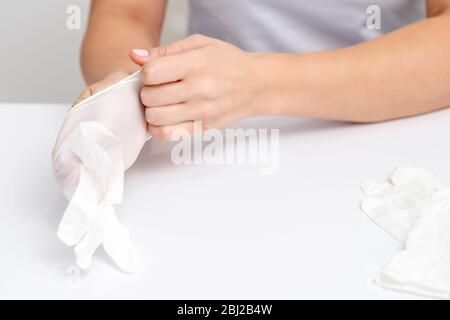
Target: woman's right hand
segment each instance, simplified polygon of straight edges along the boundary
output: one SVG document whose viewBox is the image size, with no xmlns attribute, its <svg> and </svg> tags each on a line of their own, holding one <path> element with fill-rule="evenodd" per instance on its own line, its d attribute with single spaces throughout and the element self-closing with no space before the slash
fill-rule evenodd
<svg viewBox="0 0 450 320">
<path fill-rule="evenodd" d="M 131 74 L 123 71 L 117 71 L 110 74 L 104 78 L 100 81 L 92 84 L 87 87 L 80 95 L 74 103 L 73 102 L 72 108 L 84 100 L 105 88 L 114 84 L 125 78 Z"/>
</svg>

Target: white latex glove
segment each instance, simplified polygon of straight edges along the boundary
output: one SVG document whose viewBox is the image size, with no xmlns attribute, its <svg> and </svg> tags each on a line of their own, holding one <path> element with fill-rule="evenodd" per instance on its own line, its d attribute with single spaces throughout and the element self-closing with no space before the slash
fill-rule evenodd
<svg viewBox="0 0 450 320">
<path fill-rule="evenodd" d="M 361 204 L 362 210 L 376 223 L 382 228 L 404 244 L 404 248 L 391 260 L 380 274 L 376 283 L 382 287 L 423 295 L 449 299 L 450 295 L 450 188 L 443 189 L 437 179 L 428 170 L 407 167 L 396 169 L 385 182 L 370 182 L 362 186 L 365 197 Z"/>
<path fill-rule="evenodd" d="M 122 202 L 124 171 L 134 163 L 144 144 L 149 139 L 144 114 L 144 108 L 140 102 L 139 93 L 141 86 L 139 72 L 105 89 L 74 106 L 68 113 L 56 142 L 53 152 L 53 165 L 55 176 L 66 198 L 70 201 L 59 226 L 58 237 L 69 246 L 75 246 L 76 262 L 80 268 L 86 269 L 90 266 L 93 255 L 98 246 L 103 245 L 107 253 L 121 270 L 130 273 L 135 272 L 137 268 L 135 253 L 127 229 L 120 224 L 114 212 L 114 206 Z"/>
</svg>

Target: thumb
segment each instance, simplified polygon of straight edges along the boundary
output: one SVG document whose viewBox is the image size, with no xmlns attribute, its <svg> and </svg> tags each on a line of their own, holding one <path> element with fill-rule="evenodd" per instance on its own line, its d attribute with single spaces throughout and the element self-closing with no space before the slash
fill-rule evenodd
<svg viewBox="0 0 450 320">
<path fill-rule="evenodd" d="M 141 66 L 143 65 L 150 60 L 150 53 L 148 50 L 144 49 L 132 49 L 129 54 L 130 57 L 133 62 Z"/>
</svg>

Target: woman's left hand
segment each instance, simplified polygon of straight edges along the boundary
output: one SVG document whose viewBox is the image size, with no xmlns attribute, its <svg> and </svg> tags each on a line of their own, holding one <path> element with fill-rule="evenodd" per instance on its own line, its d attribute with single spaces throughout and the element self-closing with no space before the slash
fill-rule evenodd
<svg viewBox="0 0 450 320">
<path fill-rule="evenodd" d="M 265 75 L 262 70 L 258 55 L 245 52 L 225 42 L 199 35 L 194 35 L 175 43 L 152 49 L 148 51 L 140 49 L 131 51 L 130 56 L 135 63 L 143 66 L 143 75 L 142 79 L 144 86 L 141 92 L 141 101 L 147 107 L 145 112 L 149 130 L 152 135 L 161 139 L 170 140 L 175 129 L 185 129 L 192 133 L 194 129 L 194 121 L 201 121 L 202 129 L 223 127 L 248 116 L 256 115 L 260 104 L 263 98 Z"/>
</svg>

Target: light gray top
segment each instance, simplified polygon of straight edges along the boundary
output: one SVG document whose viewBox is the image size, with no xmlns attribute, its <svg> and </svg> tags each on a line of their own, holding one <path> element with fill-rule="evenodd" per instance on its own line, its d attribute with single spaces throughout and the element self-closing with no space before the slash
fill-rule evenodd
<svg viewBox="0 0 450 320">
<path fill-rule="evenodd" d="M 425 17 L 425 0 L 272 0 L 190 0 L 190 14 L 189 29 L 190 33 L 199 33 L 226 41 L 236 45 L 244 50 L 268 52 L 272 51 L 287 52 L 299 52 L 323 50 L 347 46 L 371 39 Z M 372 5 L 379 6 L 381 14 L 381 29 L 368 30 L 367 25 L 367 19 L 372 15 L 366 11 Z"/>
</svg>

